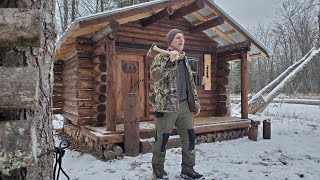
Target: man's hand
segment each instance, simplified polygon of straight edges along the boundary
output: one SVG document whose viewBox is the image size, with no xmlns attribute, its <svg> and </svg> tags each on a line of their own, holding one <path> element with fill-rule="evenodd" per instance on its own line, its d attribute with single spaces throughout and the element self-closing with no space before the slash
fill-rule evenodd
<svg viewBox="0 0 320 180">
<path fill-rule="evenodd" d="M 197 111 L 194 115 L 195 116 L 196 116 L 200 114 L 200 109 L 199 107 Z"/>
<path fill-rule="evenodd" d="M 178 51 L 174 50 L 172 51 L 170 51 L 170 60 L 173 62 L 177 60 L 178 58 L 179 60 L 180 53 Z"/>
</svg>

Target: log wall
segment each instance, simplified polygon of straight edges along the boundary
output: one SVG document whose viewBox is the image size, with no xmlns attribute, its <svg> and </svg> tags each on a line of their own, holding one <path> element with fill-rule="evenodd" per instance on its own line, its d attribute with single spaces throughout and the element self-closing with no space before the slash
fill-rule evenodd
<svg viewBox="0 0 320 180">
<path fill-rule="evenodd" d="M 61 114 L 73 124 L 78 125 L 82 125 L 93 124 L 92 119 L 94 115 L 93 111 L 94 103 L 93 97 L 95 86 L 96 88 L 95 82 L 94 71 L 95 67 L 92 58 L 92 41 L 87 38 L 77 38 L 76 44 L 76 48 L 75 53 L 70 53 L 72 54 L 63 61 L 58 61 L 54 63 L 54 83 L 53 100 L 54 114 Z"/>
<path fill-rule="evenodd" d="M 230 93 L 229 88 L 228 86 L 229 82 L 228 76 L 230 72 L 230 65 L 227 61 L 219 60 L 221 59 L 216 59 L 215 64 L 216 69 L 215 72 L 215 92 L 216 106 L 215 115 L 218 116 L 222 116 L 229 115 L 230 113 L 229 109 L 228 111 L 230 98 L 228 93 Z"/>
<path fill-rule="evenodd" d="M 184 33 L 186 41 L 185 48 L 188 57 L 199 58 L 199 77 L 201 81 L 204 71 L 204 67 L 203 58 L 204 54 L 211 54 L 212 59 L 211 64 L 212 69 L 211 74 L 211 90 L 204 90 L 204 86 L 201 85 L 197 87 L 202 109 L 201 110 L 200 116 L 222 116 L 227 115 L 227 100 L 226 87 L 228 84 L 228 75 L 230 71 L 228 65 L 225 61 L 218 61 L 213 50 L 216 48 L 216 43 L 210 39 L 203 33 L 190 34 L 188 31 L 190 23 L 183 19 L 171 21 L 167 17 L 151 25 L 142 29 L 139 21 L 121 25 L 119 30 L 96 42 L 92 42 L 89 38 L 77 38 L 76 49 L 77 53 L 65 61 L 63 68 L 62 77 L 57 76 L 57 82 L 63 81 L 63 87 L 56 87 L 55 96 L 58 92 L 63 93 L 64 102 L 61 106 L 61 97 L 55 107 L 61 110 L 64 116 L 74 124 L 81 125 L 89 124 L 100 126 L 105 124 L 108 118 L 107 97 L 108 89 L 107 85 L 108 77 L 106 71 L 107 60 L 109 50 L 107 48 L 114 48 L 114 46 L 108 46 L 106 39 L 115 39 L 116 46 L 114 51 L 117 55 L 125 53 L 136 55 L 145 55 L 149 47 L 152 43 L 156 43 L 159 47 L 166 48 L 165 36 L 170 29 L 175 28 L 181 29 Z M 142 121 L 147 120 L 152 120 L 152 108 L 148 101 L 148 95 L 153 92 L 153 81 L 151 80 L 149 71 L 152 60 L 156 53 L 152 53 L 154 54 L 144 62 L 146 94 L 146 116 Z"/>
<path fill-rule="evenodd" d="M 199 58 L 199 70 L 200 80 L 202 77 L 204 72 L 203 55 L 209 52 L 214 53 L 214 49 L 217 44 L 211 40 L 203 33 L 191 34 L 187 32 L 191 24 L 182 18 L 175 21 L 171 21 L 165 18 L 143 29 L 139 23 L 139 22 L 128 23 L 121 26 L 117 33 L 117 43 L 132 44 L 130 47 L 118 47 L 117 51 L 120 53 L 130 52 L 142 55 L 147 53 L 148 49 L 141 49 L 145 44 L 146 48 L 155 42 L 159 47 L 166 48 L 167 46 L 165 38 L 168 31 L 173 28 L 179 28 L 184 32 L 185 40 L 185 51 L 189 57 Z M 218 69 L 213 55 L 212 57 L 211 66 L 213 70 L 211 72 L 211 90 L 204 90 L 204 86 L 198 86 L 197 88 L 200 99 L 202 109 L 201 110 L 200 116 L 204 116 L 227 115 L 224 111 L 226 108 L 226 85 L 228 84 L 227 77 L 229 72 L 225 72 L 224 66 Z M 146 69 L 147 77 L 147 87 L 149 96 L 153 93 L 153 81 L 150 77 L 150 73 L 149 71 L 152 60 L 156 53 L 153 53 L 152 57 L 149 58 Z M 149 114 L 152 115 L 153 111 L 151 105 L 149 105 Z M 137 47 L 135 50 L 134 45 L 135 43 Z M 219 105 L 219 110 L 216 109 Z"/>
<path fill-rule="evenodd" d="M 53 114 L 62 114 L 63 100 L 63 84 L 62 75 L 64 63 L 64 61 L 59 60 L 61 61 L 58 61 L 54 62 L 53 72 L 54 72 L 53 91 L 52 102 L 53 100 Z"/>
</svg>

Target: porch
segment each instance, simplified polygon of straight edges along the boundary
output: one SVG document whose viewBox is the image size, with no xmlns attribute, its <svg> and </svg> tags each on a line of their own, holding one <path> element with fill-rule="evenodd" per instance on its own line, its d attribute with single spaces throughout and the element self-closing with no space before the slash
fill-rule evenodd
<svg viewBox="0 0 320 180">
<path fill-rule="evenodd" d="M 224 117 L 201 117 L 195 118 L 195 127 L 196 139 L 197 143 L 205 142 L 209 142 L 220 141 L 239 138 L 247 135 L 247 130 L 249 126 L 251 121 L 248 119 L 243 119 L 236 117 L 226 116 Z M 71 124 L 64 126 L 64 132 L 70 136 L 77 141 L 84 142 L 88 146 L 96 150 L 102 150 L 109 147 L 109 145 L 119 144 L 122 146 L 125 140 L 124 124 L 117 124 L 116 131 L 107 131 L 105 127 L 96 127 L 88 125 L 84 126 L 78 126 Z M 155 126 L 153 121 L 148 121 L 144 122 L 140 122 L 139 126 L 140 144 L 140 153 L 146 153 L 151 151 L 152 143 L 154 140 L 155 130 Z M 175 129 L 174 128 L 169 141 L 166 148 L 179 147 L 180 145 L 180 140 Z"/>
</svg>

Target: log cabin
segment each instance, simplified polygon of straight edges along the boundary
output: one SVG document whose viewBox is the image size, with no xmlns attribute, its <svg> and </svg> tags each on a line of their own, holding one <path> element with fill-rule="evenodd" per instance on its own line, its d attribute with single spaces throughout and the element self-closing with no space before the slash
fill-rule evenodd
<svg viewBox="0 0 320 180">
<path fill-rule="evenodd" d="M 248 118 L 247 67 L 250 58 L 260 56 L 269 57 L 271 53 L 268 49 L 211 0 L 156 0 L 149 2 L 99 13 L 76 19 L 56 44 L 56 51 L 54 55 L 54 81 L 53 100 L 54 114 L 61 114 L 70 123 L 64 124 L 64 132 L 73 137 L 75 140 L 99 151 L 109 151 L 113 145 L 120 145 L 129 156 L 151 151 L 151 140 L 154 135 L 153 114 L 148 95 L 153 92 L 153 82 L 149 75 L 150 65 L 156 53 L 150 56 L 146 55 L 152 43 L 166 50 L 165 36 L 170 29 L 177 28 L 183 30 L 186 41 L 184 50 L 188 56 L 201 104 L 201 114 L 195 118 L 195 131 L 197 135 L 196 142 L 210 142 L 238 138 L 246 135 L 251 122 Z M 230 112 L 230 95 L 228 77 L 230 70 L 230 62 L 241 59 L 241 117 L 231 117 Z M 172 138 L 167 147 L 175 147 L 179 142 L 178 138 Z M 172 135 L 176 134 L 174 129 Z"/>
</svg>

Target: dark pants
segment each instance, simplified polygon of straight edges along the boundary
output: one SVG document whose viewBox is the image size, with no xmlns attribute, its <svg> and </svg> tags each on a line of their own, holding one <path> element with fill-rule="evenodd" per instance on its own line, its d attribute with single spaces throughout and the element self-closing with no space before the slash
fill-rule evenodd
<svg viewBox="0 0 320 180">
<path fill-rule="evenodd" d="M 175 126 L 182 142 L 182 166 L 186 166 L 190 167 L 195 165 L 195 154 L 194 150 L 195 142 L 194 123 L 193 120 L 192 113 L 189 108 L 188 101 L 184 101 L 179 104 L 180 112 L 166 112 L 162 114 L 158 112 L 158 117 L 155 118 L 156 133 L 155 142 L 153 146 L 153 151 L 152 164 L 158 166 L 164 166 L 166 150 L 166 145 L 173 128 Z M 161 117 L 159 116 L 164 115 Z"/>
</svg>

